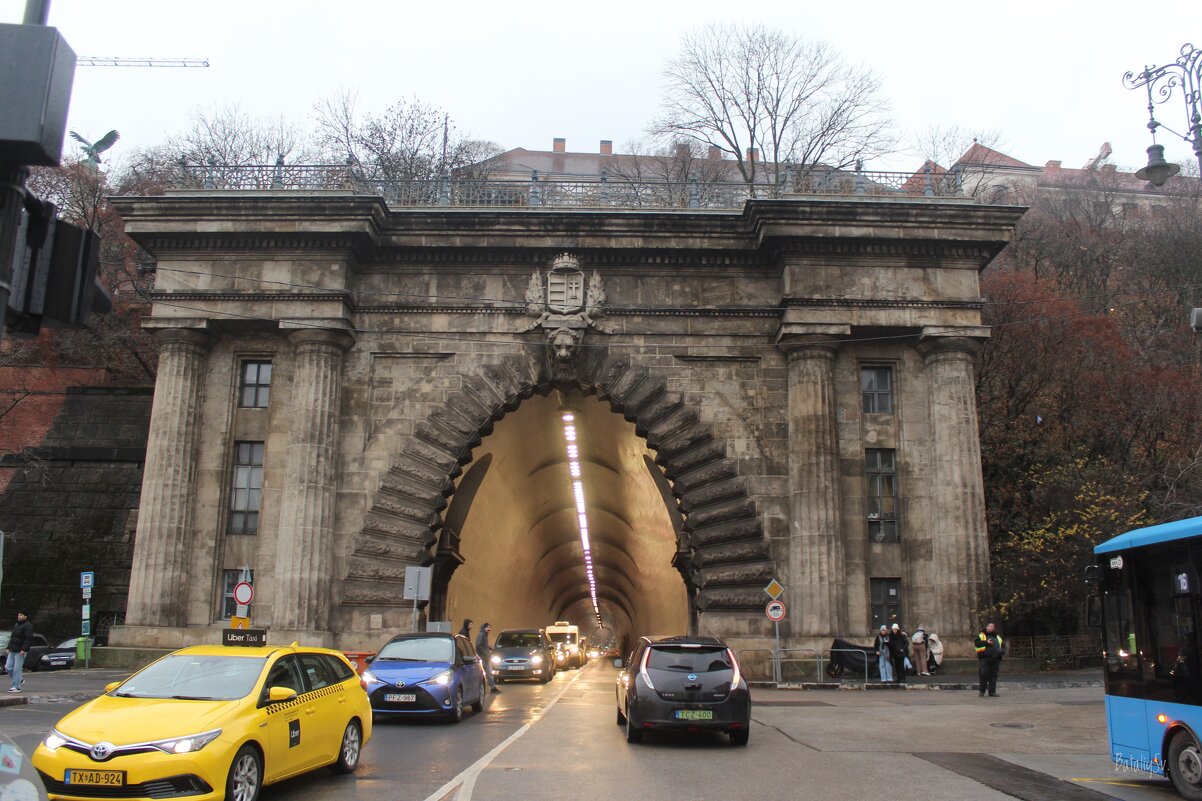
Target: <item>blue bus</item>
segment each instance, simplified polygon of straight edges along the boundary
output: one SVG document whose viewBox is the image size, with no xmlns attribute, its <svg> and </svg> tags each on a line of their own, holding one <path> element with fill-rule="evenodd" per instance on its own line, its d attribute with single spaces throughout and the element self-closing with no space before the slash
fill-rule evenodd
<svg viewBox="0 0 1202 801">
<path fill-rule="evenodd" d="M 1129 531 L 1095 547 L 1097 592 L 1090 598 L 1089 621 L 1102 626 L 1105 699 L 1111 756 L 1117 767 L 1168 776 L 1182 796 L 1193 801 L 1202 801 L 1202 674 L 1199 661 L 1197 632 L 1202 616 L 1202 516 Z"/>
</svg>

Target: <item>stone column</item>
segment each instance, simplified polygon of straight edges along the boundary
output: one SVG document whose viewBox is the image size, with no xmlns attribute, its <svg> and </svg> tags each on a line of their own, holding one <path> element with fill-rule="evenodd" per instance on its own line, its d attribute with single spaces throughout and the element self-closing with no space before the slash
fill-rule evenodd
<svg viewBox="0 0 1202 801">
<path fill-rule="evenodd" d="M 968 336 L 925 337 L 917 347 L 925 360 L 930 400 L 931 428 L 931 519 L 934 523 L 930 572 L 935 604 L 935 629 L 946 639 L 957 636 L 969 636 L 976 631 L 976 619 L 986 600 L 989 578 L 987 527 L 975 394 L 974 358 L 981 344 Z"/>
<path fill-rule="evenodd" d="M 842 527 L 839 458 L 836 430 L 834 367 L 838 344 L 832 335 L 845 332 L 845 327 L 833 327 L 831 334 L 791 335 L 778 338 L 778 346 L 788 354 L 788 451 L 790 507 L 790 584 L 792 632 L 795 636 L 827 636 L 846 631 L 846 574 Z"/>
<path fill-rule="evenodd" d="M 159 341 L 159 359 L 149 431 L 126 615 L 126 625 L 180 627 L 187 622 L 186 597 L 192 541 L 198 456 L 202 418 L 201 410 L 208 353 L 214 339 L 203 331 L 183 329 L 162 329 L 155 334 Z"/>
<path fill-rule="evenodd" d="M 321 329 L 300 329 L 289 335 L 296 348 L 286 463 L 275 564 L 276 576 L 273 595 L 273 628 L 277 630 L 320 632 L 328 628 L 332 562 L 332 547 L 337 480 L 339 407 L 343 354 L 354 342 L 350 335 L 340 331 Z"/>
</svg>

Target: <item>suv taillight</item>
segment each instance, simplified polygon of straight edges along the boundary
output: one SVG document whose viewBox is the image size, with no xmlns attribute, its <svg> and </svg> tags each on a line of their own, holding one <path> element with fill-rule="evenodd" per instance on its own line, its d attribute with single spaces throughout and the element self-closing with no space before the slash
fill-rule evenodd
<svg viewBox="0 0 1202 801">
<path fill-rule="evenodd" d="M 655 691 L 655 688 L 647 670 L 647 667 L 652 649 L 649 646 L 644 653 L 643 658 L 639 667 L 639 671 L 647 685 L 651 690 Z"/>
<path fill-rule="evenodd" d="M 733 652 L 728 648 L 726 652 L 733 667 L 733 673 L 731 683 L 731 690 L 733 693 L 741 679 L 741 672 L 737 661 Z"/>
</svg>

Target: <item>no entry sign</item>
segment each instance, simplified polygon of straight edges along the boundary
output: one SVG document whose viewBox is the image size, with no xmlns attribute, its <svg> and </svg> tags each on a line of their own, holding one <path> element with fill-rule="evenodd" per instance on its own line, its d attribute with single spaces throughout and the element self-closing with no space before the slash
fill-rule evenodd
<svg viewBox="0 0 1202 801">
<path fill-rule="evenodd" d="M 786 615 L 786 605 L 781 601 L 777 600 L 773 600 L 766 605 L 765 612 L 768 619 L 774 622 L 778 622 L 784 619 Z"/>
<path fill-rule="evenodd" d="M 237 604 L 246 605 L 250 604 L 253 599 L 253 588 L 251 584 L 243 581 L 236 584 L 233 589 L 233 598 Z"/>
</svg>

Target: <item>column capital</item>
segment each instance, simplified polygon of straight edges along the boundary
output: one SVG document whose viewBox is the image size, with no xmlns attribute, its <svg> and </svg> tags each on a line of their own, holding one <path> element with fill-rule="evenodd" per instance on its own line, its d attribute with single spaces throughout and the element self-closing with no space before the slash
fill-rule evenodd
<svg viewBox="0 0 1202 801">
<path fill-rule="evenodd" d="M 850 336 L 851 330 L 850 325 L 835 324 L 781 323 L 775 339 L 776 346 L 791 358 L 795 356 L 820 356 L 833 357 L 844 341 Z"/>
<path fill-rule="evenodd" d="M 974 359 L 979 352 L 985 339 L 989 338 L 989 329 L 984 327 L 974 327 L 959 330 L 939 329 L 925 329 L 917 344 L 918 351 L 928 362 L 940 356 L 951 355 L 959 355 Z"/>
<path fill-rule="evenodd" d="M 144 326 L 150 330 L 161 348 L 170 345 L 179 345 L 190 346 L 205 353 L 216 343 L 216 337 L 203 328 L 189 327 Z"/>
<path fill-rule="evenodd" d="M 345 352 L 355 345 L 355 338 L 349 331 L 334 329 L 312 327 L 314 328 L 299 328 L 292 330 L 287 334 L 289 339 L 295 346 L 310 345 L 324 345 Z"/>
</svg>

